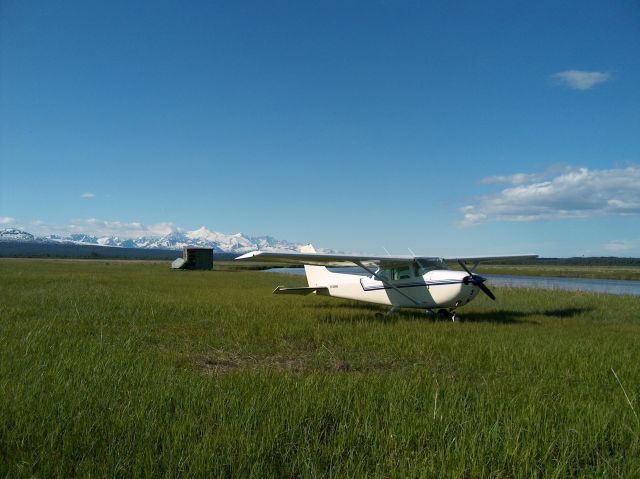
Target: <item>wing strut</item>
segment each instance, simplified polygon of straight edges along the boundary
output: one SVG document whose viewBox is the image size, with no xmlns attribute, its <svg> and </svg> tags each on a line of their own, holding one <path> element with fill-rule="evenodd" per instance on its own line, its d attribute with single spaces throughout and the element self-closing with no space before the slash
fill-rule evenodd
<svg viewBox="0 0 640 479">
<path fill-rule="evenodd" d="M 356 264 L 362 268 L 384 284 L 388 286 L 396 291 L 401 295 L 408 299 L 417 306 L 420 306 L 420 303 L 419 303 L 408 295 L 400 290 L 400 289 L 386 279 L 379 275 L 377 273 L 363 265 L 362 262 L 356 261 Z"/>
</svg>

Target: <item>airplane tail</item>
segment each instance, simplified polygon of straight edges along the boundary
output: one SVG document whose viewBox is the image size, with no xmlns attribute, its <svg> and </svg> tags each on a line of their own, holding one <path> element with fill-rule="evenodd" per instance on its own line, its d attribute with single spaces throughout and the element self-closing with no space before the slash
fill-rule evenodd
<svg viewBox="0 0 640 479">
<path fill-rule="evenodd" d="M 308 265 L 304 265 L 306 275 L 309 287 L 323 287 L 329 284 L 329 280 L 332 274 L 326 267 L 322 266 Z M 310 244 L 300 248 L 300 252 L 305 253 L 316 253 L 315 248 Z"/>
</svg>

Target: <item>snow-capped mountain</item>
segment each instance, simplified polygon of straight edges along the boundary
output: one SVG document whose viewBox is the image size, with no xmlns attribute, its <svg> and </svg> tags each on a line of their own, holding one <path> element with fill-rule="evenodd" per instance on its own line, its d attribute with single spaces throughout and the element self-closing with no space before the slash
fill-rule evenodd
<svg viewBox="0 0 640 479">
<path fill-rule="evenodd" d="M 279 240 L 269 236 L 249 237 L 240 233 L 229 235 L 209 230 L 205 226 L 193 231 L 176 231 L 163 236 L 143 236 L 135 238 L 121 238 L 117 236 L 98 236 L 86 234 L 73 234 L 65 236 L 53 235 L 38 237 L 24 231 L 13 229 L 0 230 L 0 241 L 32 241 L 56 243 L 92 245 L 131 248 L 156 249 L 180 249 L 185 246 L 206 247 L 213 248 L 215 252 L 243 253 L 256 250 L 271 251 L 298 251 L 300 244 Z"/>
<path fill-rule="evenodd" d="M 145 237 L 134 240 L 138 247 L 170 249 L 180 249 L 185 246 L 210 247 L 217 252 L 224 252 L 243 253 L 260 249 L 264 251 L 297 251 L 301 245 L 268 237 L 249 237 L 239 233 L 230 235 L 208 230 L 205 226 L 193 231 L 176 232 L 157 238 Z"/>
<path fill-rule="evenodd" d="M 17 229 L 0 229 L 0 241 L 34 241 L 35 237 L 31 234 Z"/>
</svg>

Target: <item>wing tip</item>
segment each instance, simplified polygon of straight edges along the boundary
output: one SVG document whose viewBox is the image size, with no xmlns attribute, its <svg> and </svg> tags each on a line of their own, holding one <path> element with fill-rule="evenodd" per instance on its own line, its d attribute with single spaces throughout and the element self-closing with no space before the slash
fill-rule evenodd
<svg viewBox="0 0 640 479">
<path fill-rule="evenodd" d="M 235 258 L 233 259 L 236 260 L 240 260 L 252 258 L 261 254 L 262 254 L 262 251 L 251 251 L 253 252 L 246 253 Z"/>
</svg>

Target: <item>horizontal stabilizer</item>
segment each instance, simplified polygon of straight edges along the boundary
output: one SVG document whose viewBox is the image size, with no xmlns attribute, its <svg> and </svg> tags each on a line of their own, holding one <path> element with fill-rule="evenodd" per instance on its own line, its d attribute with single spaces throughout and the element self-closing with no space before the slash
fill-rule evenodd
<svg viewBox="0 0 640 479">
<path fill-rule="evenodd" d="M 313 293 L 324 294 L 328 294 L 328 287 L 293 287 L 287 288 L 283 286 L 278 286 L 273 292 L 273 294 L 284 294 L 307 295 Z"/>
</svg>

